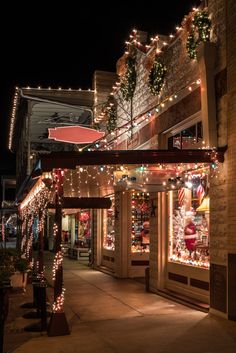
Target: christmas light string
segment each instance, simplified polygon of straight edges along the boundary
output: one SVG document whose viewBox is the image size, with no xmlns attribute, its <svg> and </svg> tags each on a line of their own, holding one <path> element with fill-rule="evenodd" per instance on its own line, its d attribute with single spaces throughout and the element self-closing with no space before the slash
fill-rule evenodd
<svg viewBox="0 0 236 353">
<path fill-rule="evenodd" d="M 53 271 L 52 269 L 53 276 L 52 278 L 55 282 L 56 276 L 56 272 L 60 267 L 61 265 L 62 267 L 63 256 L 62 251 L 58 251 L 55 255 L 53 265 Z"/>
<path fill-rule="evenodd" d="M 61 234 L 59 234 L 59 228 L 57 223 L 55 222 L 53 227 L 56 246 L 56 253 L 54 257 L 54 259 L 52 273 L 53 280 L 56 282 L 62 268 L 63 257 L 63 253 L 61 249 L 62 245 L 60 242 L 59 246 L 59 250 L 57 247 L 58 237 L 59 237 L 61 243 Z M 62 201 L 64 184 L 64 180 L 66 177 L 65 173 L 66 175 L 67 169 L 66 171 L 62 169 L 58 169 L 54 171 L 52 175 L 53 177 L 53 182 L 55 190 L 55 199 L 56 207 L 62 208 Z M 56 299 L 53 304 L 53 312 L 59 312 L 63 310 L 63 306 L 65 298 L 64 293 L 65 293 L 65 289 L 63 286 L 61 289 L 61 294 L 57 295 Z M 70 175 L 69 182 L 73 184 L 72 176 L 71 172 Z"/>
<path fill-rule="evenodd" d="M 53 304 L 53 311 L 54 313 L 59 312 L 61 312 L 63 309 L 63 307 L 65 299 L 65 289 L 63 286 L 62 291 L 62 293 L 58 296 L 57 296 L 56 300 Z"/>
<path fill-rule="evenodd" d="M 203 8 L 193 8 L 191 12 L 187 15 L 184 18 L 181 26 L 176 26 L 175 30 L 177 30 L 175 34 L 171 33 L 169 36 L 169 42 L 159 39 L 161 38 L 157 35 L 151 38 L 150 44 L 142 45 L 137 39 L 139 35 L 137 30 L 133 29 L 130 35 L 130 40 L 125 42 L 126 48 L 125 55 L 130 55 L 134 47 L 140 50 L 148 55 L 154 50 L 155 50 L 156 55 L 160 55 L 162 52 L 162 50 L 168 48 L 168 46 L 172 45 L 175 39 L 182 33 L 186 26 L 186 22 L 190 20 L 189 19 L 193 20 L 195 16 L 199 16 L 201 19 L 201 15 L 207 13 L 207 8 L 201 9 Z M 122 78 L 122 74 L 121 77 L 112 88 L 113 88 L 112 93 L 111 91 L 110 96 L 114 96 L 114 94 L 120 89 Z M 101 114 L 96 120 L 98 121 L 104 118 L 104 114 L 103 110 Z M 204 22 L 202 26 L 203 33 L 205 29 Z M 199 24 L 199 25 L 201 29 L 201 24 Z"/>
<path fill-rule="evenodd" d="M 142 124 L 145 121 L 149 123 L 150 119 L 157 118 L 161 113 L 163 109 L 167 103 L 173 104 L 172 102 L 177 99 L 179 94 L 185 90 L 192 92 L 194 88 L 198 87 L 201 82 L 199 78 L 190 83 L 181 87 L 181 88 L 174 93 L 166 97 L 157 104 L 152 108 L 145 112 L 138 115 L 137 117 L 133 118 L 134 128 L 135 128 Z M 104 137 L 99 139 L 92 143 L 86 145 L 82 148 L 78 151 L 88 150 L 88 151 L 105 148 L 105 149 L 109 149 L 108 147 L 122 137 L 125 133 L 129 131 L 131 127 L 129 122 L 127 122 L 122 125 L 117 126 L 113 133 L 114 134 L 107 133 Z M 125 130 L 122 133 L 121 130 Z M 113 137 L 115 133 L 116 137 Z M 107 140 L 109 137 L 109 141 Z"/>
</svg>

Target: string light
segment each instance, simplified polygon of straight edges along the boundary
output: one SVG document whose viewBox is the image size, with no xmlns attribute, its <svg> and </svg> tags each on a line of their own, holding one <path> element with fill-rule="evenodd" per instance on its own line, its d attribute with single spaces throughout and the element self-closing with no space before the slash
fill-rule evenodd
<svg viewBox="0 0 236 353">
<path fill-rule="evenodd" d="M 61 312 L 63 309 L 63 307 L 65 299 L 65 289 L 63 286 L 62 291 L 62 293 L 58 296 L 57 296 L 56 300 L 53 304 L 53 311 L 54 313 L 59 312 Z"/>
<path fill-rule="evenodd" d="M 62 251 L 60 251 L 56 253 L 54 259 L 52 272 L 53 274 L 53 278 L 51 279 L 55 280 L 56 278 L 56 271 L 62 266 L 63 256 Z"/>
</svg>

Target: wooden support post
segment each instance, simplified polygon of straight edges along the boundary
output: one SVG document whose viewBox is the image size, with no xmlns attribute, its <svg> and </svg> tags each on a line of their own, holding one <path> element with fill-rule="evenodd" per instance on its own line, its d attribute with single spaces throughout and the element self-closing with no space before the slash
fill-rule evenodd
<svg viewBox="0 0 236 353">
<path fill-rule="evenodd" d="M 56 180 L 55 201 L 55 218 L 56 228 L 55 251 L 55 260 L 56 264 L 55 269 L 54 295 L 54 302 L 53 309 L 50 320 L 48 328 L 48 336 L 55 336 L 66 335 L 70 334 L 70 332 L 63 307 L 63 277 L 62 256 L 61 245 L 62 237 L 61 239 L 62 229 L 62 212 L 63 190 L 63 186 L 64 172 L 58 168 L 55 173 Z"/>
</svg>

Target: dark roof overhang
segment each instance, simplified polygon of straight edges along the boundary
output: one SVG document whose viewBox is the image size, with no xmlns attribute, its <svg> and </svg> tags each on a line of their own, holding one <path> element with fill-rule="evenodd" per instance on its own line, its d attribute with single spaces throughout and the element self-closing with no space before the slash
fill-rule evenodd
<svg viewBox="0 0 236 353">
<path fill-rule="evenodd" d="M 216 150 L 207 149 L 185 150 L 123 150 L 101 151 L 64 152 L 52 152 L 45 155 L 41 155 L 37 168 L 35 169 L 33 173 L 38 174 L 45 172 L 49 172 L 55 169 L 61 168 L 64 169 L 74 169 L 78 166 L 87 165 L 85 166 L 94 165 L 108 165 L 131 164 L 131 165 L 138 164 L 147 164 L 170 163 L 212 163 L 216 161 L 223 163 L 224 159 L 224 153 L 227 148 L 220 148 Z"/>
</svg>

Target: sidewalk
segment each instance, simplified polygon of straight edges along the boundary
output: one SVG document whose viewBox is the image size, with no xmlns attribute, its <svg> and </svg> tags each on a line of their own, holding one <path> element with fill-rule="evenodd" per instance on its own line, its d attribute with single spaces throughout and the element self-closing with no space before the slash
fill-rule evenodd
<svg viewBox="0 0 236 353">
<path fill-rule="evenodd" d="M 167 353 L 171 352 L 192 353 L 236 353 L 236 323 L 217 318 L 202 312 L 194 310 L 173 302 L 151 293 L 146 293 L 144 285 L 132 280 L 120 280 L 82 265 L 79 265 L 77 261 L 65 259 L 64 263 L 65 295 L 66 299 L 65 310 L 68 322 L 71 329 L 71 334 L 67 336 L 53 337 L 48 337 L 46 333 L 40 334 L 18 333 L 22 341 L 18 337 L 18 344 L 5 352 L 24 353 L 107 353 Z M 13 323 L 13 328 L 22 327 L 22 320 L 18 316 Z M 8 328 L 6 335 L 10 335 L 6 340 L 6 347 L 11 334 Z M 48 288 L 49 297 L 52 297 L 52 289 Z M 14 333 L 12 339 L 16 338 L 16 333 Z"/>
</svg>

